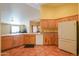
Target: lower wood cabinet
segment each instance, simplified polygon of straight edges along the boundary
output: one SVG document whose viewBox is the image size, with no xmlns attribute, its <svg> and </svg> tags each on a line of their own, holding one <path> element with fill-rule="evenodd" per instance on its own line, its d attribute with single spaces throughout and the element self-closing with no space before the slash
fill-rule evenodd
<svg viewBox="0 0 79 59">
<path fill-rule="evenodd" d="M 30 35 L 30 39 L 29 40 L 31 44 L 36 44 L 36 35 Z"/>
<path fill-rule="evenodd" d="M 43 39 L 44 45 L 58 45 L 58 40 L 57 36 L 58 38 L 57 33 L 46 33 L 44 34 L 43 35 Z"/>
<path fill-rule="evenodd" d="M 15 35 L 13 36 L 14 38 L 14 47 L 19 46 L 23 44 L 24 44 L 23 38 L 24 39 L 23 35 Z"/>
<path fill-rule="evenodd" d="M 35 44 L 36 42 L 36 36 L 37 35 L 33 34 L 26 35 L 28 34 L 24 35 L 24 44 Z"/>
<path fill-rule="evenodd" d="M 24 36 L 24 44 L 29 44 L 30 40 L 29 41 L 30 37 L 30 36 L 26 34 Z"/>
<path fill-rule="evenodd" d="M 24 34 L 20 35 L 16 35 L 6 36 L 1 36 L 1 50 L 3 50 L 11 48 L 25 44 L 34 44 L 35 46 L 36 42 L 36 34 Z M 46 33 L 44 34 L 43 35 L 43 44 L 46 45 L 58 45 L 58 40 L 57 36 L 58 38 L 57 33 Z"/>
<path fill-rule="evenodd" d="M 51 45 L 51 37 L 49 35 L 45 34 L 43 35 L 44 37 L 44 41 L 43 39 L 44 45 Z"/>
<path fill-rule="evenodd" d="M 57 47 L 58 45 L 58 33 L 56 33 L 58 32 L 54 33 L 54 38 L 53 36 L 54 42 L 54 43 Z"/>
<path fill-rule="evenodd" d="M 25 44 L 35 44 L 36 42 L 36 35 L 34 34 L 27 34 L 23 35 L 24 34 L 20 35 L 16 35 L 6 36 L 1 36 L 1 50 L 3 50 L 11 48 Z"/>
<path fill-rule="evenodd" d="M 14 47 L 19 46 L 24 44 L 24 39 L 23 35 L 13 35 L 9 36 L 1 36 L 1 50 L 4 50 L 9 49 Z"/>
<path fill-rule="evenodd" d="M 2 36 L 1 39 L 1 50 L 3 50 L 8 49 L 13 47 L 14 43 L 13 36 Z"/>
</svg>

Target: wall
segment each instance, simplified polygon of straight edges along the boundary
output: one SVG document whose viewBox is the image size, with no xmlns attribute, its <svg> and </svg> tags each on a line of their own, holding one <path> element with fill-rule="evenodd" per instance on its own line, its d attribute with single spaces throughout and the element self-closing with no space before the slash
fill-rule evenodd
<svg viewBox="0 0 79 59">
<path fill-rule="evenodd" d="M 1 34 L 1 22 L 0 24 L 0 36 Z"/>
<path fill-rule="evenodd" d="M 78 15 L 79 13 L 79 2 L 78 4 Z"/>
<path fill-rule="evenodd" d="M 11 32 L 10 26 L 12 25 L 6 24 L 1 24 L 1 34 L 10 34 Z"/>
<path fill-rule="evenodd" d="M 1 22 L 0 24 L 0 56 L 1 54 Z"/>
<path fill-rule="evenodd" d="M 33 30 L 33 26 L 38 26 L 36 27 L 40 26 L 40 21 L 30 21 L 30 25 L 29 23 L 30 27 L 30 31 L 32 34 Z M 40 32 L 40 29 L 39 30 Z"/>
<path fill-rule="evenodd" d="M 59 4 L 60 5 L 52 4 L 42 4 L 41 7 L 41 12 L 40 10 L 41 14 L 41 19 L 56 19 L 68 16 L 70 16 L 74 15 L 79 14 L 78 9 L 78 4 L 74 3 L 69 3 L 71 4 L 66 3 L 68 4 L 61 4 L 63 5 Z"/>
<path fill-rule="evenodd" d="M 1 23 L 1 34 L 11 34 L 11 26 L 15 25 L 13 24 L 11 24 Z M 16 25 L 14 26 L 19 26 L 20 28 L 21 33 L 25 28 L 25 25 Z"/>
</svg>

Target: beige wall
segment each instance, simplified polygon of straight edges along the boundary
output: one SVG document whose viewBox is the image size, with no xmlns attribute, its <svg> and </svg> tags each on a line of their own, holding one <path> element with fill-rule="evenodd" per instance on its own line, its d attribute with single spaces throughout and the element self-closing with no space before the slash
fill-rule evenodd
<svg viewBox="0 0 79 59">
<path fill-rule="evenodd" d="M 1 26 L 1 34 L 10 34 L 11 32 L 10 33 L 11 28 L 10 30 L 11 25 L 2 23 Z"/>
<path fill-rule="evenodd" d="M 20 29 L 21 33 L 25 28 L 25 25 L 20 25 Z M 26 28 L 26 30 L 27 30 L 27 29 Z"/>
<path fill-rule="evenodd" d="M 69 3 L 71 4 L 64 4 L 60 5 L 59 3 L 59 5 L 53 4 L 45 4 L 41 5 L 41 19 L 55 19 L 64 17 L 69 16 L 70 16 L 74 15 L 79 14 L 78 9 L 78 4 L 74 3 L 75 4 Z"/>
<path fill-rule="evenodd" d="M 78 4 L 78 15 L 79 13 L 79 2 Z"/>
<path fill-rule="evenodd" d="M 1 54 L 1 35 L 0 37 L 0 56 Z M 1 22 L 0 24 L 0 36 L 1 34 Z"/>
</svg>

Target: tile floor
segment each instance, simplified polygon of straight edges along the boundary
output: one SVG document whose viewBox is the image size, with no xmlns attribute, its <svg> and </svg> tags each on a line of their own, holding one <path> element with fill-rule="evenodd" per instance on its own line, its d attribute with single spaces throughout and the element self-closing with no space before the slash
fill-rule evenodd
<svg viewBox="0 0 79 59">
<path fill-rule="evenodd" d="M 61 50 L 59 49 L 55 46 L 36 46 L 33 48 L 25 48 L 22 46 L 20 47 L 19 47 L 6 51 L 2 53 L 2 56 L 76 56 L 72 54 Z"/>
</svg>

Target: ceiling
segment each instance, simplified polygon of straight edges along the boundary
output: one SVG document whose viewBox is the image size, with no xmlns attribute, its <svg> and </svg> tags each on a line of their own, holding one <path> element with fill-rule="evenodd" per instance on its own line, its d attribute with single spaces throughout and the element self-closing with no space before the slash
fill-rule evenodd
<svg viewBox="0 0 79 59">
<path fill-rule="evenodd" d="M 36 9 L 40 10 L 40 5 L 42 4 L 38 3 L 28 3 L 26 4 Z"/>
<path fill-rule="evenodd" d="M 20 3 L 0 3 L 0 8 L 1 6 L 0 11 L 0 17 L 2 20 L 2 22 L 6 21 L 5 22 L 9 21 L 13 21 L 14 18 L 16 22 L 17 21 L 18 22 L 19 20 L 20 23 L 25 22 L 31 20 L 39 20 L 40 16 L 40 14 L 39 10 L 40 12 L 39 8 L 39 4 L 32 4 L 34 3 L 30 4 L 32 3 L 28 4 L 26 4 L 22 3 L 24 4 Z"/>
</svg>

